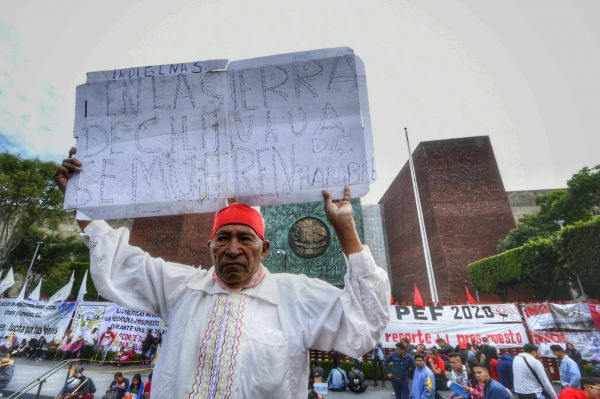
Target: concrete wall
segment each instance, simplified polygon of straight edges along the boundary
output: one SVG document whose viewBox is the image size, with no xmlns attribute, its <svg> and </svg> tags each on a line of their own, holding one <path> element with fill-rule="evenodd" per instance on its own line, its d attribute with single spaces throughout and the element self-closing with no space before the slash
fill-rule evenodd
<svg viewBox="0 0 600 399">
<path fill-rule="evenodd" d="M 377 265 L 383 268 L 387 272 L 391 280 L 391 274 L 389 268 L 389 258 L 387 250 L 388 246 L 385 228 L 382 215 L 383 210 L 381 204 L 376 204 L 372 205 L 362 205 L 363 228 L 365 244 L 368 245 Z"/>
</svg>

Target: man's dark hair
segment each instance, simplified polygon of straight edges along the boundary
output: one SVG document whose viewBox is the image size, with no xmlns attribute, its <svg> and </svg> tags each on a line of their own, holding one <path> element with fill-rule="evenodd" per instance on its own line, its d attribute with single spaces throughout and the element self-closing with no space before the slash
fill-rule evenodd
<svg viewBox="0 0 600 399">
<path fill-rule="evenodd" d="M 397 342 L 399 343 L 395 343 L 397 344 L 395 345 L 397 349 L 407 350 L 406 349 L 406 344 L 403 342 Z"/>
<path fill-rule="evenodd" d="M 562 347 L 560 345 L 554 344 L 550 346 L 550 350 L 554 352 L 562 352 L 564 351 Z"/>
<path fill-rule="evenodd" d="M 448 358 L 453 358 L 453 357 L 461 359 L 459 358 L 461 358 L 460 354 L 455 352 L 452 352 L 448 354 Z"/>
<path fill-rule="evenodd" d="M 441 338 L 437 338 L 436 341 L 436 343 L 439 343 L 441 341 L 446 342 L 445 339 Z"/>
<path fill-rule="evenodd" d="M 586 385 L 591 385 L 589 386 L 596 385 L 600 385 L 600 377 L 592 376 L 581 377 L 581 386 L 583 387 Z"/>
<path fill-rule="evenodd" d="M 416 353 L 414 356 L 415 361 L 417 359 L 425 359 L 425 355 L 421 353 Z"/>
<path fill-rule="evenodd" d="M 473 363 L 469 366 L 473 369 L 477 367 L 483 368 L 489 371 L 489 368 L 484 364 L 479 362 L 475 362 Z"/>
<path fill-rule="evenodd" d="M 123 376 L 122 372 L 116 372 L 114 375 L 115 378 L 119 377 L 123 377 Z"/>
<path fill-rule="evenodd" d="M 524 352 L 529 353 L 536 351 L 540 351 L 539 350 L 538 346 L 535 345 L 530 343 L 528 343 L 523 346 L 523 348 Z"/>
</svg>

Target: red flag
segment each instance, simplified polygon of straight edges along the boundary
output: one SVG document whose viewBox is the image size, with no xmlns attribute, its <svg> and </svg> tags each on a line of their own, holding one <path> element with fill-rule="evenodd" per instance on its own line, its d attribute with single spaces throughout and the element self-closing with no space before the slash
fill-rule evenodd
<svg viewBox="0 0 600 399">
<path fill-rule="evenodd" d="M 390 294 L 390 305 L 394 305 L 395 300 L 394 299 L 393 294 Z"/>
<path fill-rule="evenodd" d="M 413 300 L 414 306 L 423 307 L 425 307 L 425 304 L 422 298 L 416 283 L 414 283 L 414 296 Z"/>
<path fill-rule="evenodd" d="M 477 303 L 477 302 L 473 296 L 471 294 L 469 289 L 466 285 L 464 286 L 467 298 L 468 303 L 471 304 Z"/>
</svg>

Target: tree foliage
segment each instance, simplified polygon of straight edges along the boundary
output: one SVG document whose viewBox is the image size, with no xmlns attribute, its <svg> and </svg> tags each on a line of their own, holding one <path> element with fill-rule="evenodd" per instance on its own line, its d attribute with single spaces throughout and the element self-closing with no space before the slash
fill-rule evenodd
<svg viewBox="0 0 600 399">
<path fill-rule="evenodd" d="M 9 255 L 14 250 L 30 228 L 35 225 L 40 226 L 46 224 L 55 225 L 65 217 L 61 207 L 62 201 L 62 195 L 53 182 L 53 177 L 56 167 L 55 163 L 26 159 L 7 153 L 0 153 L 0 267 L 4 266 Z"/>
<path fill-rule="evenodd" d="M 72 271 L 75 271 L 75 282 L 72 295 L 76 295 L 85 271 L 89 269 L 89 252 L 86 246 L 79 240 L 73 237 L 63 237 L 57 234 L 48 234 L 36 229 L 30 229 L 8 258 L 8 264 L 13 267 L 16 272 L 24 276 L 27 272 L 38 242 L 42 242 L 32 268 L 32 275 L 29 285 L 29 290 L 33 289 L 34 285 L 43 277 L 42 296 L 50 296 L 68 282 Z M 95 297 L 97 293 L 90 277 L 87 284 L 89 297 Z"/>
<path fill-rule="evenodd" d="M 561 238 L 559 242 L 559 249 L 566 264 L 570 271 L 577 274 L 584 288 L 586 294 L 594 298 L 600 298 L 600 216 L 596 216 L 590 220 L 579 222 L 565 228 L 561 233 Z"/>
<path fill-rule="evenodd" d="M 572 176 L 567 183 L 568 188 L 564 190 L 556 190 L 536 198 L 536 203 L 541 207 L 538 215 L 526 215 L 522 217 L 518 226 L 509 232 L 506 238 L 499 243 L 497 252 L 501 252 L 519 247 L 529 241 L 541 237 L 546 237 L 554 234 L 561 228 L 556 221 L 562 220 L 566 226 L 581 220 L 588 220 L 600 212 L 600 164 L 592 168 L 585 167 Z"/>
</svg>

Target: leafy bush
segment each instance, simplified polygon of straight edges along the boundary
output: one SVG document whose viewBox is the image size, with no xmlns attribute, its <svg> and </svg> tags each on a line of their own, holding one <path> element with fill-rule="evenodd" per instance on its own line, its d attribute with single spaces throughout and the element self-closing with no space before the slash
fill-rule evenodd
<svg viewBox="0 0 600 399">
<path fill-rule="evenodd" d="M 569 271 L 578 275 L 587 294 L 593 298 L 600 298 L 600 254 L 600 216 L 596 216 L 588 221 L 582 221 L 566 227 L 561 232 L 560 239 L 558 244 L 559 250 Z"/>
<path fill-rule="evenodd" d="M 477 289 L 483 292 L 495 293 L 501 296 L 503 300 L 507 300 L 507 290 L 516 284 L 524 283 L 532 288 L 537 299 L 544 300 L 553 293 L 560 282 L 566 280 L 568 273 L 561 263 L 556 243 L 557 238 L 551 237 L 549 238 L 537 238 L 517 248 L 471 263 L 468 267 L 472 282 Z"/>
</svg>

